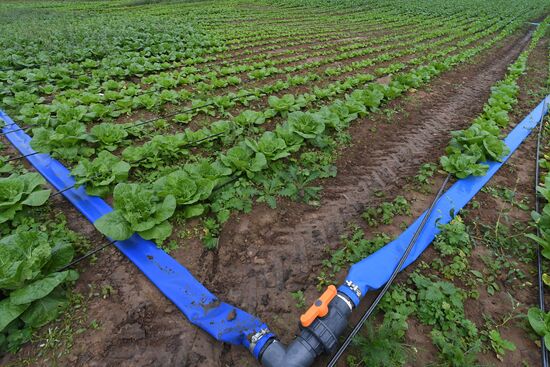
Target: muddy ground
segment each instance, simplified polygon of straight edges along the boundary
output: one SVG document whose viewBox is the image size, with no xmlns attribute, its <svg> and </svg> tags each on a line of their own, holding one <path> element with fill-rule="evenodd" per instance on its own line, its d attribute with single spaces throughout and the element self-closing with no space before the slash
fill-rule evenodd
<svg viewBox="0 0 550 367">
<path fill-rule="evenodd" d="M 381 113 L 359 121 L 350 130 L 354 145 L 343 150 L 337 163 L 338 174 L 336 178 L 323 181 L 322 205 L 318 208 L 281 200 L 276 211 L 257 204 L 250 214 L 237 216 L 225 225 L 217 252 L 206 252 L 199 241 L 191 240 L 171 254 L 185 266 L 217 296 L 257 316 L 264 321 L 287 343 L 297 330 L 297 322 L 300 312 L 289 292 L 303 290 L 308 304 L 318 295 L 316 277 L 321 269 L 321 261 L 328 257 L 326 249 L 335 249 L 349 221 L 357 218 L 365 207 L 376 202 L 375 192 L 382 190 L 390 196 L 400 194 L 408 178 L 415 175 L 422 163 L 437 161 L 449 139 L 449 131 L 466 127 L 481 110 L 490 93 L 490 86 L 503 77 L 507 67 L 529 43 L 531 30 L 525 27 L 521 33 L 465 65 L 443 75 L 424 88 L 392 102 L 388 107 L 398 111 L 390 117 Z M 217 343 L 210 336 L 190 324 L 184 317 L 133 265 L 111 247 L 99 255 L 94 265 L 84 264 L 76 290 L 84 294 L 98 294 L 87 301 L 87 320 L 96 322 L 99 327 L 74 335 L 73 346 L 65 357 L 50 353 L 38 360 L 30 360 L 30 365 L 93 366 L 254 366 L 258 363 L 242 348 Z M 546 79 L 547 51 L 545 42 L 534 52 L 530 60 L 531 71 L 521 81 L 523 89 L 540 88 Z M 532 162 L 533 142 L 531 138 L 512 159 L 522 183 L 521 189 L 527 194 L 532 190 Z M 524 335 L 504 334 L 518 345 L 518 352 L 511 353 L 510 366 L 523 359 L 532 360 L 538 356 L 536 346 Z M 90 236 L 95 243 L 103 242 L 93 228 L 68 204 L 59 198 L 58 203 L 68 215 L 70 227 Z M 523 90 L 516 118 L 521 117 L 538 103 L 538 99 Z M 2 364 L 31 357 L 42 350 L 38 342 L 25 347 L 19 354 L 7 358 Z M 418 332 L 407 341 L 429 352 L 434 352 L 428 336 Z M 430 196 L 419 196 L 413 207 L 413 214 L 418 215 L 426 206 Z M 524 302 L 535 303 L 536 292 L 534 288 L 522 295 Z M 503 169 L 495 180 L 513 181 L 513 175 Z M 502 312 L 497 306 L 480 302 L 481 306 L 492 312 Z M 423 366 L 428 359 L 418 357 L 416 366 Z M 491 217 L 490 209 L 477 215 Z M 487 363 L 498 363 L 496 359 L 487 356 Z M 102 297 L 101 289 L 113 289 Z M 490 198 L 479 197 L 484 201 L 490 204 Z M 428 250 L 423 259 L 433 256 Z"/>
</svg>

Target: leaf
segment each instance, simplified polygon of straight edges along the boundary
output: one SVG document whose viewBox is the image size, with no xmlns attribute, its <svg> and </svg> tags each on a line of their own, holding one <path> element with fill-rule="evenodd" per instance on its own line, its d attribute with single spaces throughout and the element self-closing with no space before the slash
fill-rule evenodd
<svg viewBox="0 0 550 367">
<path fill-rule="evenodd" d="M 265 155 L 262 153 L 256 153 L 256 154 L 250 166 L 250 171 L 257 172 L 261 171 L 263 167 L 267 166 L 267 161 Z"/>
<path fill-rule="evenodd" d="M 225 223 L 230 217 L 231 212 L 229 211 L 231 210 L 223 209 L 218 212 L 216 217 L 217 217 L 218 222 L 221 224 Z"/>
<path fill-rule="evenodd" d="M 314 113 L 297 111 L 289 114 L 288 119 L 288 123 L 290 130 L 306 139 L 313 139 L 325 131 L 325 123 L 321 116 Z"/>
<path fill-rule="evenodd" d="M 544 343 L 547 350 L 550 350 L 550 333 L 545 335 L 544 336 Z"/>
<path fill-rule="evenodd" d="M 477 277 L 477 278 L 482 279 L 484 278 L 483 274 L 479 271 L 475 270 L 470 270 L 471 273 Z"/>
<path fill-rule="evenodd" d="M 53 273 L 22 288 L 16 290 L 10 293 L 10 300 L 12 304 L 19 305 L 28 304 L 38 299 L 43 298 L 53 291 L 58 286 L 65 281 L 70 271 L 65 271 L 63 272 Z"/>
<path fill-rule="evenodd" d="M 176 208 L 176 201 L 175 196 L 171 195 L 166 196 L 166 197 L 161 205 L 159 205 L 156 215 L 156 218 L 159 223 L 168 219 L 173 215 Z"/>
<path fill-rule="evenodd" d="M 49 260 L 51 256 L 51 248 L 48 242 L 47 234 L 36 231 L 22 231 L 0 239 L 0 288 L 5 289 L 16 289 L 20 288 L 28 281 L 33 280 L 39 276 L 42 268 Z"/>
<path fill-rule="evenodd" d="M 23 201 L 22 200 L 22 204 L 30 206 L 40 206 L 44 204 L 48 199 L 50 195 L 51 191 L 51 190 L 47 189 L 49 190 L 44 190 L 36 191 L 32 193 Z"/>
<path fill-rule="evenodd" d="M 27 173 L 21 175 L 13 174 L 6 178 L 0 178 L 0 223 L 6 222 L 14 218 L 16 212 L 22 210 L 24 205 L 33 206 L 43 205 L 47 200 L 50 194 L 50 190 L 42 190 L 41 185 L 45 184 L 45 181 L 39 173 Z"/>
<path fill-rule="evenodd" d="M 29 306 L 29 304 L 16 305 L 10 302 L 10 297 L 0 301 L 0 332 L 14 320 L 18 318 Z"/>
<path fill-rule="evenodd" d="M 147 240 L 155 240 L 156 244 L 160 244 L 163 242 L 171 235 L 172 231 L 172 226 L 167 220 L 146 231 L 139 232 L 139 235 L 143 238 Z"/>
<path fill-rule="evenodd" d="M 189 206 L 185 207 L 184 212 L 184 217 L 186 218 L 190 218 L 202 215 L 203 214 L 205 210 L 205 206 L 201 204 L 196 204 Z"/>
<path fill-rule="evenodd" d="M 74 249 L 72 245 L 68 242 L 60 241 L 51 249 L 51 257 L 48 263 L 44 266 L 43 271 L 45 273 L 49 273 L 54 272 L 60 269 L 69 264 L 72 260 L 74 256 Z"/>
<path fill-rule="evenodd" d="M 267 161 L 265 157 L 262 153 L 256 153 L 252 159 L 253 151 L 245 145 L 245 142 L 228 150 L 226 154 L 220 156 L 222 163 L 229 167 L 233 167 L 238 171 L 245 172 L 249 178 L 253 177 L 255 172 L 259 172 L 267 165 Z"/>
<path fill-rule="evenodd" d="M 66 307 L 67 303 L 66 297 L 61 293 L 53 292 L 46 297 L 37 300 L 32 303 L 21 316 L 21 318 L 26 324 L 28 326 L 35 328 L 41 327 L 51 321 L 55 320 L 61 311 Z"/>
<path fill-rule="evenodd" d="M 546 316 L 544 312 L 538 308 L 533 307 L 528 310 L 528 319 L 531 326 L 536 333 L 540 336 L 545 336 L 550 330 L 548 330 L 545 320 Z"/>
<path fill-rule="evenodd" d="M 134 232 L 131 228 L 129 224 L 121 214 L 121 213 L 115 210 L 98 219 L 94 224 L 94 225 L 101 233 L 110 238 L 114 240 L 125 240 L 131 237 Z"/>
</svg>

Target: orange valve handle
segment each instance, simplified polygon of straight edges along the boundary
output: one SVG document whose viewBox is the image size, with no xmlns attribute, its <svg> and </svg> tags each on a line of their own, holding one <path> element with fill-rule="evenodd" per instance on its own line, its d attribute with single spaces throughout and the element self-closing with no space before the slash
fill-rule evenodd
<svg viewBox="0 0 550 367">
<path fill-rule="evenodd" d="M 337 290 L 334 285 L 330 285 L 327 289 L 314 303 L 305 313 L 301 315 L 300 319 L 302 327 L 309 327 L 314 321 L 318 317 L 323 317 L 327 315 L 329 310 L 328 309 L 329 304 L 337 294 Z"/>
</svg>

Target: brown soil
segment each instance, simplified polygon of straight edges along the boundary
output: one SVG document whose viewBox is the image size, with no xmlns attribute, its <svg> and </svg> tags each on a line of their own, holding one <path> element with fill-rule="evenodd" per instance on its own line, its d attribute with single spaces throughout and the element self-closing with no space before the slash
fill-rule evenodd
<svg viewBox="0 0 550 367">
<path fill-rule="evenodd" d="M 321 262 L 326 256 L 325 248 L 335 248 L 348 222 L 359 215 L 364 207 L 376 201 L 374 194 L 378 189 L 391 194 L 400 192 L 407 177 L 414 175 L 422 163 L 437 160 L 449 138 L 449 131 L 467 126 L 480 111 L 490 92 L 489 88 L 505 74 L 506 68 L 529 42 L 529 34 L 512 42 L 444 75 L 429 85 L 429 89 L 418 91 L 392 103 L 389 107 L 401 109 L 389 122 L 381 113 L 358 122 L 350 130 L 354 145 L 343 150 L 337 164 L 339 173 L 336 178 L 322 182 L 324 188 L 321 208 L 316 208 L 284 201 L 274 210 L 258 204 L 250 214 L 233 217 L 223 231 L 218 252 L 206 252 L 198 241 L 189 241 L 172 255 L 221 299 L 256 315 L 265 322 L 287 343 L 294 336 L 299 313 L 289 292 L 303 289 L 308 304 L 318 295 L 315 285 Z M 189 323 L 175 307 L 130 263 L 112 248 L 103 252 L 94 266 L 85 266 L 77 291 L 89 294 L 88 284 L 94 284 L 96 290 L 109 284 L 115 291 L 110 297 L 91 297 L 88 306 L 88 319 L 97 321 L 101 327 L 77 335 L 69 355 L 57 361 L 58 365 L 89 366 L 251 366 L 258 365 L 244 348 L 223 345 Z M 75 229 L 92 234 L 94 228 L 67 205 L 66 210 L 70 225 Z M 40 348 L 36 345 L 28 345 L 16 357 L 9 356 L 0 362 L 34 356 Z M 410 335 L 410 342 L 426 347 L 430 342 L 423 332 L 411 325 L 417 336 Z M 51 356 L 32 364 L 38 366 L 55 364 Z M 425 207 L 426 199 L 418 199 L 414 210 L 418 213 Z M 533 347 L 513 339 L 521 350 L 532 351 Z"/>
</svg>

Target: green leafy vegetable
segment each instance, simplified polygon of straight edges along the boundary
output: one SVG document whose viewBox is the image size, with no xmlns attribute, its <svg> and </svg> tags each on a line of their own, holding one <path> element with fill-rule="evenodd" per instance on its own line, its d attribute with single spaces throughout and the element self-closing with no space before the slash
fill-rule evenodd
<svg viewBox="0 0 550 367">
<path fill-rule="evenodd" d="M 114 190 L 114 210 L 97 220 L 94 224 L 99 231 L 105 235 L 115 240 L 124 240 L 130 238 L 135 231 L 145 239 L 154 240 L 160 244 L 172 234 L 172 227 L 168 220 L 174 213 L 176 206 L 176 198 L 172 195 L 166 195 L 163 201 L 153 190 L 139 184 L 133 184 L 119 183 Z"/>
<path fill-rule="evenodd" d="M 538 308 L 536 307 L 531 307 L 528 312 L 528 319 L 531 326 L 536 333 L 540 336 L 544 338 L 544 343 L 547 349 L 550 349 L 550 313 L 546 313 Z"/>
<path fill-rule="evenodd" d="M 122 125 L 109 123 L 104 123 L 93 126 L 91 130 L 91 135 L 92 141 L 98 141 L 103 149 L 110 151 L 114 151 L 123 140 L 128 136 L 128 132 L 126 130 Z"/>
<path fill-rule="evenodd" d="M 86 131 L 85 125 L 74 120 L 63 125 L 59 125 L 53 130 L 46 128 L 39 128 L 33 129 L 33 137 L 30 143 L 31 147 L 38 152 L 42 153 L 51 154 L 55 157 L 57 157 L 71 161 L 76 161 L 81 157 L 87 157 L 94 153 L 94 149 L 86 145 L 90 138 Z"/>
<path fill-rule="evenodd" d="M 277 160 L 288 156 L 291 153 L 287 147 L 284 139 L 278 137 L 275 133 L 269 131 L 264 133 L 258 141 L 247 139 L 245 141 L 246 145 L 250 148 L 257 153 L 261 153 L 269 160 Z"/>
<path fill-rule="evenodd" d="M 239 172 L 245 173 L 251 179 L 256 173 L 261 171 L 268 164 L 265 156 L 263 153 L 255 152 L 244 144 L 241 144 L 228 150 L 226 154 L 220 156 L 222 163 L 231 168 Z"/>
<path fill-rule="evenodd" d="M 323 133 L 325 129 L 325 124 L 324 120 L 320 115 L 308 112 L 297 111 L 292 113 L 288 115 L 288 121 L 289 129 L 293 132 L 301 136 L 306 139 L 313 139 Z"/>
<path fill-rule="evenodd" d="M 248 127 L 254 125 L 260 125 L 264 123 L 265 119 L 264 115 L 260 112 L 250 110 L 246 110 L 237 115 L 233 120 L 236 124 L 242 127 Z"/>
<path fill-rule="evenodd" d="M 186 206 L 185 211 L 186 217 L 190 217 L 200 215 L 204 212 L 204 206 L 195 203 L 206 199 L 210 196 L 218 180 L 214 179 L 192 177 L 184 170 L 177 170 L 159 179 L 153 184 L 153 188 L 161 198 L 165 198 L 171 195 L 175 197 L 177 205 L 182 206 Z"/>
<path fill-rule="evenodd" d="M 91 161 L 83 158 L 71 173 L 76 178 L 75 187 L 86 185 L 86 192 L 90 195 L 95 196 L 106 197 L 110 192 L 113 185 L 114 184 L 126 181 L 131 167 L 128 163 L 107 151 L 101 151 L 97 158 Z"/>
<path fill-rule="evenodd" d="M 51 191 L 42 189 L 41 186 L 45 184 L 45 181 L 39 173 L 28 173 L 21 175 L 13 174 L 6 178 L 0 178 L 0 224 L 13 219 L 16 213 L 21 210 L 26 206 L 34 207 L 43 205 L 49 198 Z"/>
<path fill-rule="evenodd" d="M 478 159 L 477 156 L 467 155 L 458 153 L 448 156 L 443 156 L 440 158 L 440 162 L 444 170 L 455 175 L 458 178 L 464 178 L 470 175 L 479 176 L 484 176 L 489 166 L 477 163 Z"/>
<path fill-rule="evenodd" d="M 268 97 L 268 103 L 271 108 L 278 113 L 280 113 L 283 117 L 287 116 L 288 112 L 297 111 L 300 107 L 295 98 L 293 94 L 286 94 L 281 97 L 273 96 Z"/>
</svg>

